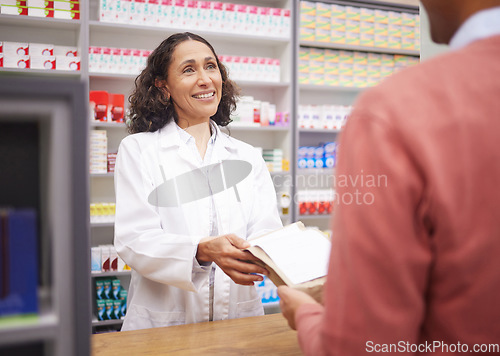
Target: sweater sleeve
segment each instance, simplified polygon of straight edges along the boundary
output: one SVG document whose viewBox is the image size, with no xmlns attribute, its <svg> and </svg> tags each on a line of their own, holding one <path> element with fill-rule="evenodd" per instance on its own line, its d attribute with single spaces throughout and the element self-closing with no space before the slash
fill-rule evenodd
<svg viewBox="0 0 500 356">
<path fill-rule="evenodd" d="M 421 218 L 425 177 L 413 156 L 417 154 L 407 147 L 389 120 L 390 112 L 384 113 L 378 104 L 376 113 L 370 111 L 370 101 L 365 98 L 353 112 L 341 137 L 337 170 L 335 178 L 335 205 L 332 229 L 332 248 L 328 275 L 324 295 L 324 308 L 301 307 L 296 315 L 299 342 L 306 355 L 363 355 L 384 344 L 417 343 L 425 311 L 425 296 L 431 256 L 430 242 Z"/>
</svg>

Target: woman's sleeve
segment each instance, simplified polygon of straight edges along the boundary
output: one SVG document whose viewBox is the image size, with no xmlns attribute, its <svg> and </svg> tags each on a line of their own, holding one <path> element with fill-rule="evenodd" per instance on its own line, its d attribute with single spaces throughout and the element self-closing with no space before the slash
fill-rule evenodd
<svg viewBox="0 0 500 356">
<path fill-rule="evenodd" d="M 115 169 L 116 215 L 114 244 L 119 255 L 130 267 L 143 276 L 157 282 L 167 284 L 190 291 L 196 291 L 204 279 L 208 278 L 209 268 L 199 265 L 195 257 L 198 244 L 202 236 L 190 236 L 167 233 L 162 229 L 160 216 L 157 208 L 148 202 L 148 195 L 154 188 L 152 176 L 148 169 L 138 143 L 129 137 L 123 140 L 119 147 Z"/>
<path fill-rule="evenodd" d="M 253 166 L 253 172 L 255 185 L 253 190 L 254 194 L 254 201 L 248 223 L 247 228 L 247 239 L 256 236 L 263 234 L 267 232 L 281 228 L 283 226 L 279 215 L 275 188 L 268 169 L 262 156 L 256 153 Z"/>
</svg>

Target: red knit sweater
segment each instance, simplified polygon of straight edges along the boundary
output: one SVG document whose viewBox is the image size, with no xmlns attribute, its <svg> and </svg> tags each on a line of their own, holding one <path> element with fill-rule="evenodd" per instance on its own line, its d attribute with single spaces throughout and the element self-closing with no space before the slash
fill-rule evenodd
<svg viewBox="0 0 500 356">
<path fill-rule="evenodd" d="M 332 223 L 333 239 L 328 279 L 325 289 L 325 306 L 303 305 L 296 314 L 299 342 L 305 354 L 318 356 L 323 354 L 345 356 L 365 355 L 371 351 L 419 351 L 415 353 L 437 355 L 444 351 L 473 351 L 476 344 L 500 344 L 500 35 L 475 42 L 460 50 L 451 52 L 395 74 L 376 87 L 366 91 L 359 99 L 342 135 L 335 187 L 339 198 Z"/>
</svg>

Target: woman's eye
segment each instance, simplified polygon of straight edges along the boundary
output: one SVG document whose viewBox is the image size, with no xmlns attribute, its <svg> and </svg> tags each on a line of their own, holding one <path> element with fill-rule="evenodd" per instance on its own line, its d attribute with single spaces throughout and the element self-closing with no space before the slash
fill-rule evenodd
<svg viewBox="0 0 500 356">
<path fill-rule="evenodd" d="M 190 73 L 194 71 L 191 67 L 188 67 L 184 69 L 183 73 Z"/>
<path fill-rule="evenodd" d="M 207 65 L 207 69 L 216 69 L 217 67 L 215 64 L 211 64 L 211 63 Z"/>
</svg>

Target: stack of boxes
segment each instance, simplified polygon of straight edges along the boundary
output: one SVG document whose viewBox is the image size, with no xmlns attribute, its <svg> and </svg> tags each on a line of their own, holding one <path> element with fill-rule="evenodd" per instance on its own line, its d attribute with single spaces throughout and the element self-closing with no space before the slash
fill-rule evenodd
<svg viewBox="0 0 500 356">
<path fill-rule="evenodd" d="M 252 81 L 275 82 L 280 82 L 280 63 L 279 59 L 258 57 L 235 56 L 225 55 L 220 55 L 219 59 L 226 67 L 229 71 L 230 78 L 233 80 L 247 80 Z"/>
<path fill-rule="evenodd" d="M 130 271 L 130 267 L 119 257 L 114 246 L 112 245 L 100 245 L 91 248 L 91 272 L 95 274 L 112 271 L 115 272 Z"/>
<path fill-rule="evenodd" d="M 149 55 L 153 51 L 140 49 L 119 48 L 109 47 L 89 46 L 89 71 L 92 73 L 105 73 L 128 74 L 139 74 L 145 66 Z"/>
<path fill-rule="evenodd" d="M 328 4 L 319 2 L 301 1 L 300 24 L 300 40 L 309 41 L 371 47 L 412 50 L 420 50 L 419 18 L 418 14 L 367 8 L 334 4 Z"/>
<path fill-rule="evenodd" d="M 80 19 L 80 7 L 79 0 L 0 0 L 0 14 L 19 15 L 23 15 L 39 17 L 57 18 L 61 19 L 78 20 Z"/>
<path fill-rule="evenodd" d="M 312 129 L 320 129 L 341 130 L 345 126 L 348 116 L 352 110 L 352 106 L 332 105 L 298 105 L 298 113 L 297 124 L 299 128 Z"/>
<path fill-rule="evenodd" d="M 330 168 L 328 169 L 335 167 L 336 164 L 337 146 L 336 142 L 327 142 L 321 144 L 317 146 L 300 146 L 298 149 L 298 169 Z"/>
<path fill-rule="evenodd" d="M 329 215 L 333 210 L 334 203 L 335 197 L 335 193 L 333 189 L 318 189 L 316 190 L 302 190 L 297 192 L 297 196 L 300 215 Z"/>
<path fill-rule="evenodd" d="M 91 90 L 89 93 L 89 101 L 90 113 L 92 117 L 91 120 L 103 122 L 109 122 L 124 123 L 124 111 L 125 113 L 124 104 L 124 95 L 122 94 L 110 93 L 106 91 L 99 91 Z"/>
<path fill-rule="evenodd" d="M 233 126 L 289 126 L 289 112 L 276 112 L 276 106 L 266 101 L 255 100 L 253 96 L 242 96 L 237 99 L 236 110 L 231 114 L 231 118 L 233 121 Z"/>
<path fill-rule="evenodd" d="M 0 42 L 0 67 L 8 68 L 31 69 L 80 71 L 80 59 L 78 56 L 78 51 L 76 47 L 59 46 L 51 44 L 31 43 L 9 42 Z"/>
<path fill-rule="evenodd" d="M 283 171 L 283 150 L 278 148 L 274 149 L 264 149 L 262 154 L 268 168 L 270 172 L 279 172 Z"/>
<path fill-rule="evenodd" d="M 100 202 L 90 203 L 90 223 L 113 223 L 115 219 L 115 203 Z"/>
<path fill-rule="evenodd" d="M 122 319 L 126 315 L 127 290 L 122 287 L 119 279 L 115 278 L 95 278 L 96 300 L 96 314 L 98 321 Z"/>
<path fill-rule="evenodd" d="M 103 174 L 107 173 L 107 131 L 94 129 L 90 133 L 90 174 Z"/>
<path fill-rule="evenodd" d="M 276 37 L 289 37 L 291 23 L 290 10 L 277 8 L 262 7 L 213 1 L 183 0 L 100 0 L 99 17 L 100 21 L 109 22 L 128 23 L 150 26 L 169 27 L 177 29 L 195 29 L 199 31 L 215 31 L 233 33 L 251 34 L 259 36 L 267 36 L 271 34 Z"/>
<path fill-rule="evenodd" d="M 299 52 L 299 61 L 298 68 L 300 84 L 324 85 L 346 87 L 367 87 L 375 85 L 381 80 L 396 71 L 419 63 L 419 58 L 412 56 L 343 50 L 300 47 Z"/>
</svg>

